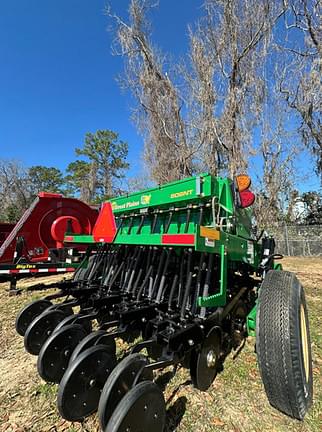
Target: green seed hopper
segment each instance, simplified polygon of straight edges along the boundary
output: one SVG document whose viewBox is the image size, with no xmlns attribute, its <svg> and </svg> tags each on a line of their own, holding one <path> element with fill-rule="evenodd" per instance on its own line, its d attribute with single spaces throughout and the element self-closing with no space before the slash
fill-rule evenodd
<svg viewBox="0 0 322 432">
<path fill-rule="evenodd" d="M 66 233 L 65 242 L 88 243 L 108 241 L 116 244 L 166 246 L 175 248 L 188 247 L 196 251 L 217 254 L 220 258 L 221 263 L 219 277 L 220 287 L 219 292 L 211 296 L 199 297 L 198 304 L 205 307 L 220 306 L 226 304 L 227 273 L 229 268 L 234 269 L 241 266 L 251 272 L 257 272 L 261 257 L 261 249 L 252 232 L 252 215 L 249 207 L 254 201 L 254 195 L 246 189 L 251 184 L 247 176 L 241 176 L 234 182 L 226 178 L 216 177 L 206 174 L 197 176 L 110 200 L 110 204 L 115 218 L 115 223 L 106 205 L 102 207 L 101 213 L 92 235 L 85 236 Z M 110 227 L 109 235 L 105 234 Z"/>
</svg>

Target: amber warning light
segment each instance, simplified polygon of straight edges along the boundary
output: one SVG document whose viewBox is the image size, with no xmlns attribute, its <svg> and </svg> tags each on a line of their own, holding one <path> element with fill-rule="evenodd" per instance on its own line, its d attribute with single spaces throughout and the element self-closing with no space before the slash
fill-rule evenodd
<svg viewBox="0 0 322 432">
<path fill-rule="evenodd" d="M 247 175 L 241 174 L 243 175 L 238 175 L 236 178 L 236 182 L 239 193 L 247 189 L 251 186 L 251 180 L 249 176 Z"/>
</svg>

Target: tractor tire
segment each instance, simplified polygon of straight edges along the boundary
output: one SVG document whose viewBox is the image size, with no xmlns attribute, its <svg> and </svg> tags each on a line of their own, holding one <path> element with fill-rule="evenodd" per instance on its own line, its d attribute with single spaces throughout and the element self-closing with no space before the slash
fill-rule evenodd
<svg viewBox="0 0 322 432">
<path fill-rule="evenodd" d="M 271 270 L 267 274 L 259 290 L 258 307 L 256 327 L 256 346 L 259 368 L 267 397 L 272 406 L 291 417 L 299 420 L 303 419 L 312 402 L 313 390 L 312 361 L 308 316 L 304 290 L 301 284 L 293 273 L 285 271 L 277 271 Z"/>
</svg>

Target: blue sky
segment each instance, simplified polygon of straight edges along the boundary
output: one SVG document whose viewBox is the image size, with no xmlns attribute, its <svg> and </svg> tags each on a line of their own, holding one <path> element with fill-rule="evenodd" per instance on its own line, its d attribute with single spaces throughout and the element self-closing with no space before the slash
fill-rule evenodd
<svg viewBox="0 0 322 432">
<path fill-rule="evenodd" d="M 124 67 L 120 58 L 111 55 L 111 34 L 106 30 L 109 23 L 104 13 L 105 0 L 2 0 L 0 18 L 0 158 L 20 160 L 25 166 L 38 165 L 54 166 L 63 170 L 75 159 L 74 148 L 81 146 L 86 132 L 94 132 L 98 129 L 110 129 L 119 133 L 121 139 L 129 142 L 129 161 L 131 165 L 130 176 L 140 172 L 140 155 L 142 151 L 142 141 L 130 119 L 131 96 L 121 91 L 115 79 Z M 187 25 L 193 23 L 201 14 L 202 0 L 186 0 L 182 1 L 160 0 L 160 4 L 153 14 L 153 41 L 165 51 L 176 57 L 183 56 L 187 49 Z M 111 0 L 112 8 L 123 17 L 127 15 L 128 0 Z M 318 188 L 317 179 L 311 177 L 307 189 Z"/>
<path fill-rule="evenodd" d="M 84 133 L 104 129 L 110 129 L 119 133 L 121 139 L 129 143 L 129 160 L 132 166 L 132 173 L 138 171 L 137 161 L 142 148 L 142 142 L 129 118 L 131 103 L 130 96 L 121 92 L 115 78 L 122 70 L 122 59 L 111 55 L 111 34 L 107 33 L 108 20 L 104 13 L 105 0 L 1 0 L 0 20 L 0 158 L 17 159 L 27 166 L 40 164 L 64 169 L 70 161 L 75 159 L 74 148 L 83 144 Z M 200 11 L 201 0 L 185 0 L 185 8 L 182 3 L 169 0 L 161 0 L 154 24 L 154 32 L 158 44 L 175 55 L 181 55 L 187 47 L 187 24 L 192 23 Z M 129 0 L 115 0 L 110 3 L 117 12 L 125 16 Z"/>
</svg>

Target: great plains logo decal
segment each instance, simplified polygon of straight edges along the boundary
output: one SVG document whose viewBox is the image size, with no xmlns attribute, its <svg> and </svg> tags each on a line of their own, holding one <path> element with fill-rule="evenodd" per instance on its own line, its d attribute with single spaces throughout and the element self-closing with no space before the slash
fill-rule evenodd
<svg viewBox="0 0 322 432">
<path fill-rule="evenodd" d="M 123 204 L 119 205 L 115 202 L 112 203 L 112 210 L 122 210 L 138 206 L 140 205 L 140 201 L 130 201 Z"/>
<path fill-rule="evenodd" d="M 141 205 L 146 205 L 150 204 L 152 194 L 151 196 L 151 194 L 149 195 L 142 195 L 141 198 Z"/>
</svg>

